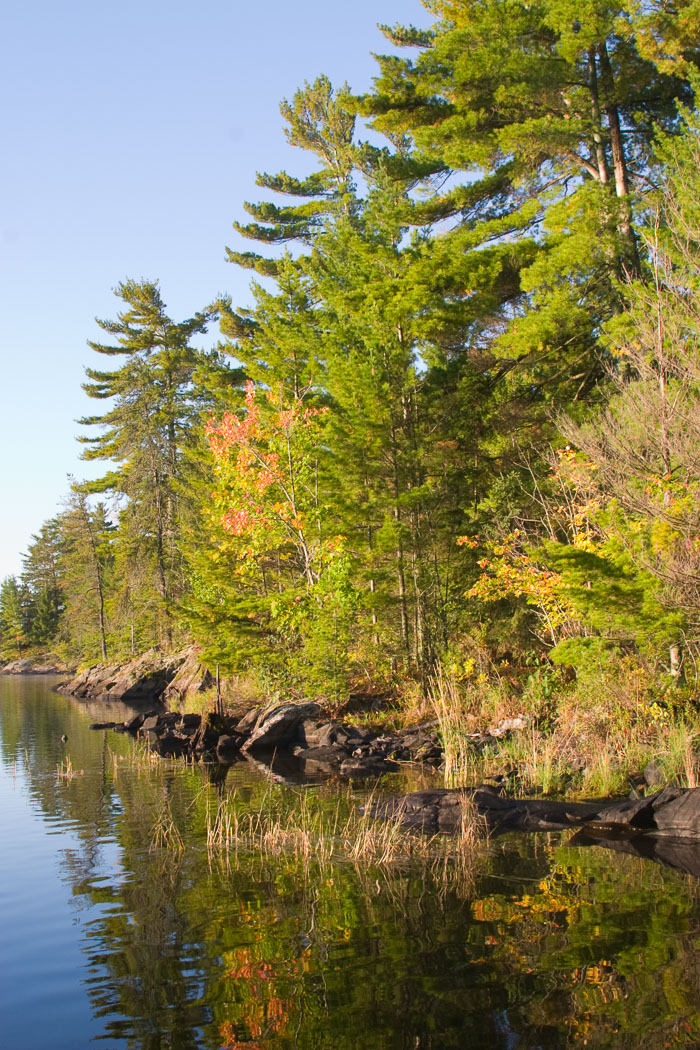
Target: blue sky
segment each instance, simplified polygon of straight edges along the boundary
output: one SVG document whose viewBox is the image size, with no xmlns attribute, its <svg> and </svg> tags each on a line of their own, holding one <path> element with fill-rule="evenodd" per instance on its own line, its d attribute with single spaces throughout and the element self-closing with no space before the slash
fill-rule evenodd
<svg viewBox="0 0 700 1050">
<path fill-rule="evenodd" d="M 80 461 L 76 419 L 96 408 L 81 391 L 84 365 L 93 363 L 85 340 L 99 336 L 94 317 L 113 317 L 119 305 L 111 290 L 123 277 L 158 278 L 170 316 L 180 321 L 225 291 L 240 305 L 248 301 L 248 275 L 225 262 L 224 247 L 241 244 L 230 225 L 244 216 L 242 201 L 257 199 L 256 170 L 305 172 L 309 160 L 285 143 L 278 102 L 323 72 L 338 86 L 347 80 L 356 91 L 368 87 L 377 68 L 370 52 L 390 50 L 376 23 L 429 23 L 419 0 L 358 0 L 348 5 L 317 0 L 241 2 L 237 0 L 120 0 L 119 4 L 89 0 L 9 0 L 0 21 L 0 131 L 3 159 L 0 168 L 0 443 L 1 454 L 0 577 L 21 570 L 20 554 L 43 521 L 57 512 L 68 488 L 67 475 L 92 476 L 100 469 Z"/>
</svg>

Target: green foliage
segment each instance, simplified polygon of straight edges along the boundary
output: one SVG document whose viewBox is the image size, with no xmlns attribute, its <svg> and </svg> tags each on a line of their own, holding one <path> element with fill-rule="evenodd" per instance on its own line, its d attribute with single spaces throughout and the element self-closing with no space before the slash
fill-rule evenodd
<svg viewBox="0 0 700 1050">
<path fill-rule="evenodd" d="M 675 11 L 601 3 L 430 0 L 431 28 L 384 27 L 398 53 L 381 57 L 373 90 L 359 99 L 321 75 L 281 104 L 287 142 L 303 151 L 308 170 L 258 174 L 263 200 L 243 205 L 250 218 L 233 229 L 261 251 L 228 250 L 229 260 L 258 274 L 246 309 L 222 294 L 215 305 L 178 324 L 167 316 L 157 282 L 125 280 L 115 289 L 122 306 L 115 320 L 98 321 L 106 340 L 89 344 L 117 367 L 87 370 L 86 391 L 105 411 L 80 421 L 98 436 L 83 436 L 86 458 L 105 461 L 103 478 L 77 489 L 66 512 L 44 527 L 27 554 L 21 625 L 8 630 L 16 649 L 30 641 L 62 645 L 85 658 L 196 638 L 207 660 L 228 670 L 253 669 L 266 684 L 335 699 L 361 681 L 397 689 L 409 679 L 425 690 L 442 667 L 488 690 L 503 667 L 536 717 L 553 724 L 571 663 L 581 675 L 635 658 L 678 687 L 700 644 L 695 624 L 700 603 L 700 477 L 694 451 L 700 437 L 700 317 L 698 310 L 700 155 L 695 110 L 695 0 Z M 209 354 L 191 346 L 218 315 L 224 342 Z M 109 508 L 86 499 L 104 493 L 115 501 Z"/>
</svg>

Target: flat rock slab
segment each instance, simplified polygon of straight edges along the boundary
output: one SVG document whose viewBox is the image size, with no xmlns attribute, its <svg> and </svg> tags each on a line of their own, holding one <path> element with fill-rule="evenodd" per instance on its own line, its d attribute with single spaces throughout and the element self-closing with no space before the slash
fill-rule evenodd
<svg viewBox="0 0 700 1050">
<path fill-rule="evenodd" d="M 453 832 L 459 829 L 465 820 L 480 821 L 491 831 L 500 832 L 511 830 L 535 831 L 562 830 L 568 828 L 589 828 L 598 832 L 617 829 L 632 834 L 653 833 L 700 839 L 700 789 L 667 788 L 656 794 L 635 801 L 594 800 L 583 802 L 506 798 L 490 787 L 427 790 L 373 803 L 370 812 L 375 817 L 398 820 L 403 826 L 433 832 Z"/>
</svg>

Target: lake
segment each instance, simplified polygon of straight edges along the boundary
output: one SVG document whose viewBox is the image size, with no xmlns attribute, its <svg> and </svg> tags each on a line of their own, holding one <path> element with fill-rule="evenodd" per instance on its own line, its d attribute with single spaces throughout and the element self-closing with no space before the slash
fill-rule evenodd
<svg viewBox="0 0 700 1050">
<path fill-rule="evenodd" d="M 119 712 L 87 708 L 51 691 L 52 678 L 0 676 L 2 859 L 0 863 L 0 1046 L 5 1050 L 164 1048 L 430 1050 L 638 1047 L 700 1046 L 700 882 L 687 875 L 615 849 L 570 845 L 571 834 L 508 835 L 483 844 L 470 872 L 408 855 L 385 861 L 325 852 L 320 842 L 292 834 L 298 813 L 330 814 L 338 839 L 344 813 L 370 792 L 372 786 L 293 782 L 248 761 L 226 769 L 150 759 L 128 735 L 89 730 L 89 723 Z M 239 831 L 236 849 L 218 850 L 213 832 L 224 809 Z M 381 790 L 405 790 L 414 784 L 410 773 L 386 777 Z M 287 837 L 269 834 L 278 819 Z"/>
</svg>

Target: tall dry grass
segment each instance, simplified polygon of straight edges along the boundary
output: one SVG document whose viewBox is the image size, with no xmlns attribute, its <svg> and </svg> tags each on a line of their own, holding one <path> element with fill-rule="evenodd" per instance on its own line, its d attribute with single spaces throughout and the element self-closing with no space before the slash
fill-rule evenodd
<svg viewBox="0 0 700 1050">
<path fill-rule="evenodd" d="M 241 854 L 293 861 L 308 869 L 316 870 L 349 863 L 359 870 L 401 868 L 415 865 L 427 869 L 445 885 L 457 883 L 464 889 L 475 876 L 488 852 L 488 837 L 484 826 L 469 801 L 465 797 L 460 825 L 455 835 L 426 835 L 404 828 L 398 818 L 383 819 L 372 816 L 373 797 L 363 803 L 352 795 L 349 789 L 333 798 L 323 798 L 310 791 L 300 791 L 291 809 L 288 797 L 283 800 L 271 789 L 255 808 L 240 799 L 235 790 L 220 799 L 207 798 L 206 823 L 206 842 L 210 855 L 239 858 Z"/>
</svg>

